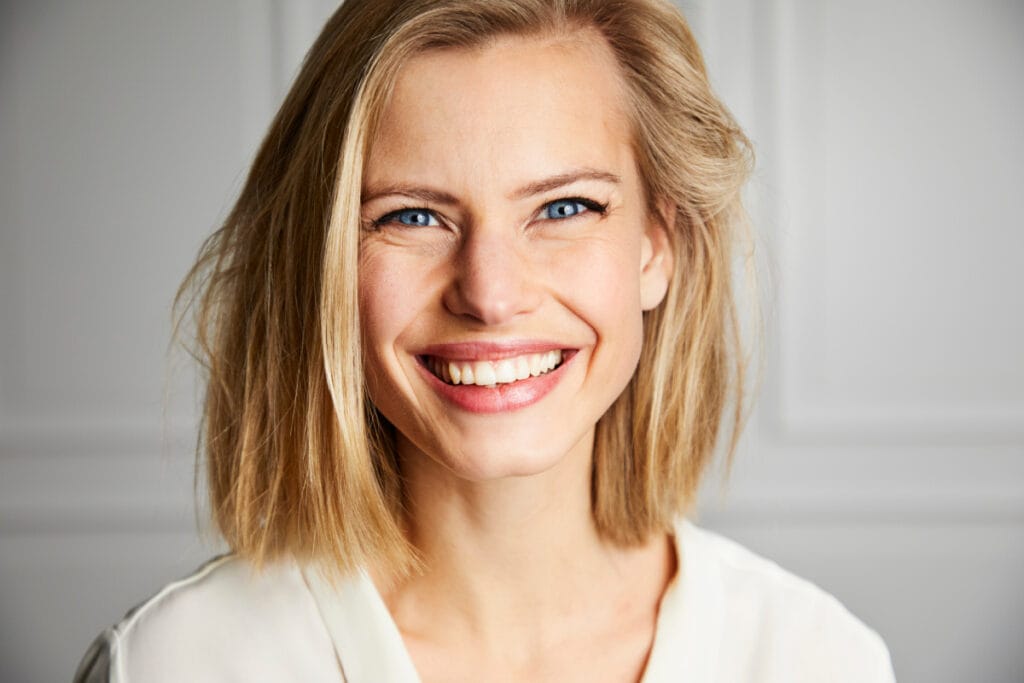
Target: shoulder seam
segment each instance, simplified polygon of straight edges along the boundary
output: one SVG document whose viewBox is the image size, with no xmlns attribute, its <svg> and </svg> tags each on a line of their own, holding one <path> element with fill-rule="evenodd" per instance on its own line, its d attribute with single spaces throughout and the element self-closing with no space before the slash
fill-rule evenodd
<svg viewBox="0 0 1024 683">
<path fill-rule="evenodd" d="M 728 552 L 715 553 L 716 559 L 731 568 L 744 573 L 763 573 L 767 569 L 773 578 L 794 589 L 816 593 L 821 593 L 834 599 L 832 595 L 809 579 L 802 577 L 783 567 L 775 561 L 756 552 L 735 541 L 710 530 L 694 527 L 696 531 L 702 535 L 705 542 L 711 543 Z"/>
<path fill-rule="evenodd" d="M 116 645 L 120 645 L 120 641 L 151 608 L 164 597 L 180 588 L 201 580 L 213 571 L 230 560 L 235 559 L 235 554 L 228 553 L 211 559 L 191 574 L 166 585 L 156 593 L 132 609 L 123 621 L 115 626 L 112 630 Z M 120 674 L 120 661 L 118 661 L 118 669 Z"/>
<path fill-rule="evenodd" d="M 773 560 L 758 553 L 731 539 L 716 532 L 697 527 L 692 528 L 702 535 L 705 542 L 714 543 L 730 551 L 728 555 L 721 553 L 716 553 L 717 560 L 731 569 L 746 574 L 758 574 L 765 575 L 764 569 L 770 570 L 770 578 L 782 588 L 810 598 L 838 612 L 853 626 L 885 654 L 887 661 L 891 660 L 885 640 L 877 630 L 865 622 L 835 595 L 812 580 L 799 575 L 783 567 Z M 739 557 L 732 556 L 734 550 Z"/>
</svg>

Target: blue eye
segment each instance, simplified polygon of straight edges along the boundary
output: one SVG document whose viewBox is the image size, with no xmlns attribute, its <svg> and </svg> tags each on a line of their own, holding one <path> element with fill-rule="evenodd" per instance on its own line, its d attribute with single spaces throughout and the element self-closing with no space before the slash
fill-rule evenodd
<svg viewBox="0 0 1024 683">
<path fill-rule="evenodd" d="M 552 220 L 557 220 L 571 218 L 589 211 L 595 211 L 602 214 L 606 211 L 606 207 L 593 201 L 581 198 L 567 198 L 554 201 L 549 203 L 542 209 L 541 214 L 542 218 Z"/>
<path fill-rule="evenodd" d="M 377 226 L 395 222 L 403 226 L 416 227 L 431 227 L 440 225 L 437 219 L 433 213 L 424 209 L 403 209 L 386 214 L 375 222 Z"/>
<path fill-rule="evenodd" d="M 566 199 L 552 202 L 545 206 L 543 212 L 545 218 L 550 219 L 556 219 L 569 218 L 585 211 L 586 207 L 580 202 L 576 200 Z"/>
</svg>

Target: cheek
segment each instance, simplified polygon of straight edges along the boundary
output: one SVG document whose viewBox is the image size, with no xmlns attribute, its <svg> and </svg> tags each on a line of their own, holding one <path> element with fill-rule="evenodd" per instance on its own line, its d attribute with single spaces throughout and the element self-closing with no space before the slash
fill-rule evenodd
<svg viewBox="0 0 1024 683">
<path fill-rule="evenodd" d="M 382 259 L 361 258 L 359 270 L 359 311 L 360 325 L 366 357 L 371 360 L 378 354 L 381 340 L 389 335 L 389 330 L 393 329 L 397 318 L 401 316 L 400 307 L 395 303 L 401 301 L 396 296 L 396 279 L 393 272 Z"/>
<path fill-rule="evenodd" d="M 389 255 L 372 253 L 361 257 L 359 267 L 359 314 L 363 351 L 363 366 L 366 377 L 368 392 L 373 403 L 383 410 L 380 399 L 394 393 L 388 387 L 397 379 L 396 355 L 393 350 L 398 337 L 415 315 L 413 308 L 415 303 L 409 293 L 418 291 L 407 286 L 408 278 Z"/>
<path fill-rule="evenodd" d="M 363 350 L 363 366 L 369 398 L 375 406 L 387 415 L 391 413 L 387 399 L 395 395 L 395 382 L 402 382 L 395 352 L 395 343 L 402 331 L 415 316 L 415 302 L 410 294 L 418 290 L 408 287 L 410 272 L 402 270 L 400 260 L 395 258 L 393 253 L 378 249 L 368 249 L 360 256 L 358 277 L 359 289 L 359 316 Z"/>
<path fill-rule="evenodd" d="M 639 245 L 625 240 L 610 240 L 591 243 L 580 249 L 574 250 L 571 258 L 561 258 L 555 263 L 548 264 L 549 272 L 557 273 L 559 279 L 566 285 L 564 291 L 571 293 L 573 308 L 592 324 L 599 336 L 616 335 L 626 331 L 615 326 L 630 325 L 641 320 L 640 291 Z"/>
<path fill-rule="evenodd" d="M 565 304 L 580 319 L 590 327 L 596 341 L 591 368 L 599 373 L 607 387 L 620 391 L 625 387 L 635 371 L 640 356 L 643 333 L 643 317 L 640 295 L 640 241 L 616 240 L 607 242 L 595 242 L 582 249 L 574 250 L 572 258 L 561 258 L 557 264 L 549 264 L 550 272 L 558 273 Z"/>
<path fill-rule="evenodd" d="M 379 384 L 382 374 L 381 341 L 389 335 L 389 330 L 393 328 L 396 311 L 390 303 L 394 301 L 394 279 L 390 271 L 380 259 L 360 257 L 358 281 L 359 285 L 359 317 L 363 348 L 363 366 L 371 399 L 376 405 L 379 394 Z"/>
<path fill-rule="evenodd" d="M 422 285 L 426 275 L 420 272 L 423 260 L 405 258 L 387 249 L 367 248 L 360 257 L 359 268 L 359 305 L 360 323 L 365 345 L 373 353 L 379 353 L 384 345 L 388 345 L 413 320 L 424 305 L 424 293 L 428 290 Z"/>
</svg>

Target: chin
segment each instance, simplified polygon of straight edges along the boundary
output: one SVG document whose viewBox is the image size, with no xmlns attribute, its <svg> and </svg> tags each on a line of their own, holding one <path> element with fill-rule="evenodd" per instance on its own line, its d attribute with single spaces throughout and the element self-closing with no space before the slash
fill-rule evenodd
<svg viewBox="0 0 1024 683">
<path fill-rule="evenodd" d="M 495 481 L 507 478 L 535 476 L 550 471 L 571 456 L 574 444 L 567 439 L 553 439 L 516 443 L 511 440 L 490 438 L 480 441 L 470 439 L 462 440 L 453 448 L 440 447 L 428 456 L 460 479 L 475 482 Z"/>
<path fill-rule="evenodd" d="M 496 481 L 508 478 L 526 477 L 543 474 L 558 465 L 558 459 L 540 456 L 536 454 L 512 453 L 505 451 L 501 454 L 477 456 L 454 464 L 456 468 L 455 474 L 465 480 L 477 482 Z"/>
</svg>

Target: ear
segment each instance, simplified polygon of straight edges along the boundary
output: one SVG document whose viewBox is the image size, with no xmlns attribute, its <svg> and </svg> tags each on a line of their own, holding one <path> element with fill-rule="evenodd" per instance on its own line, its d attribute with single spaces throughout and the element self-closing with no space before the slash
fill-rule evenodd
<svg viewBox="0 0 1024 683">
<path fill-rule="evenodd" d="M 674 257 L 669 232 L 675 228 L 676 205 L 672 202 L 663 200 L 658 202 L 657 211 L 650 216 L 641 242 L 641 278 L 640 282 L 641 306 L 644 311 L 652 310 L 659 305 L 664 298 L 671 280 L 674 266 Z"/>
</svg>

